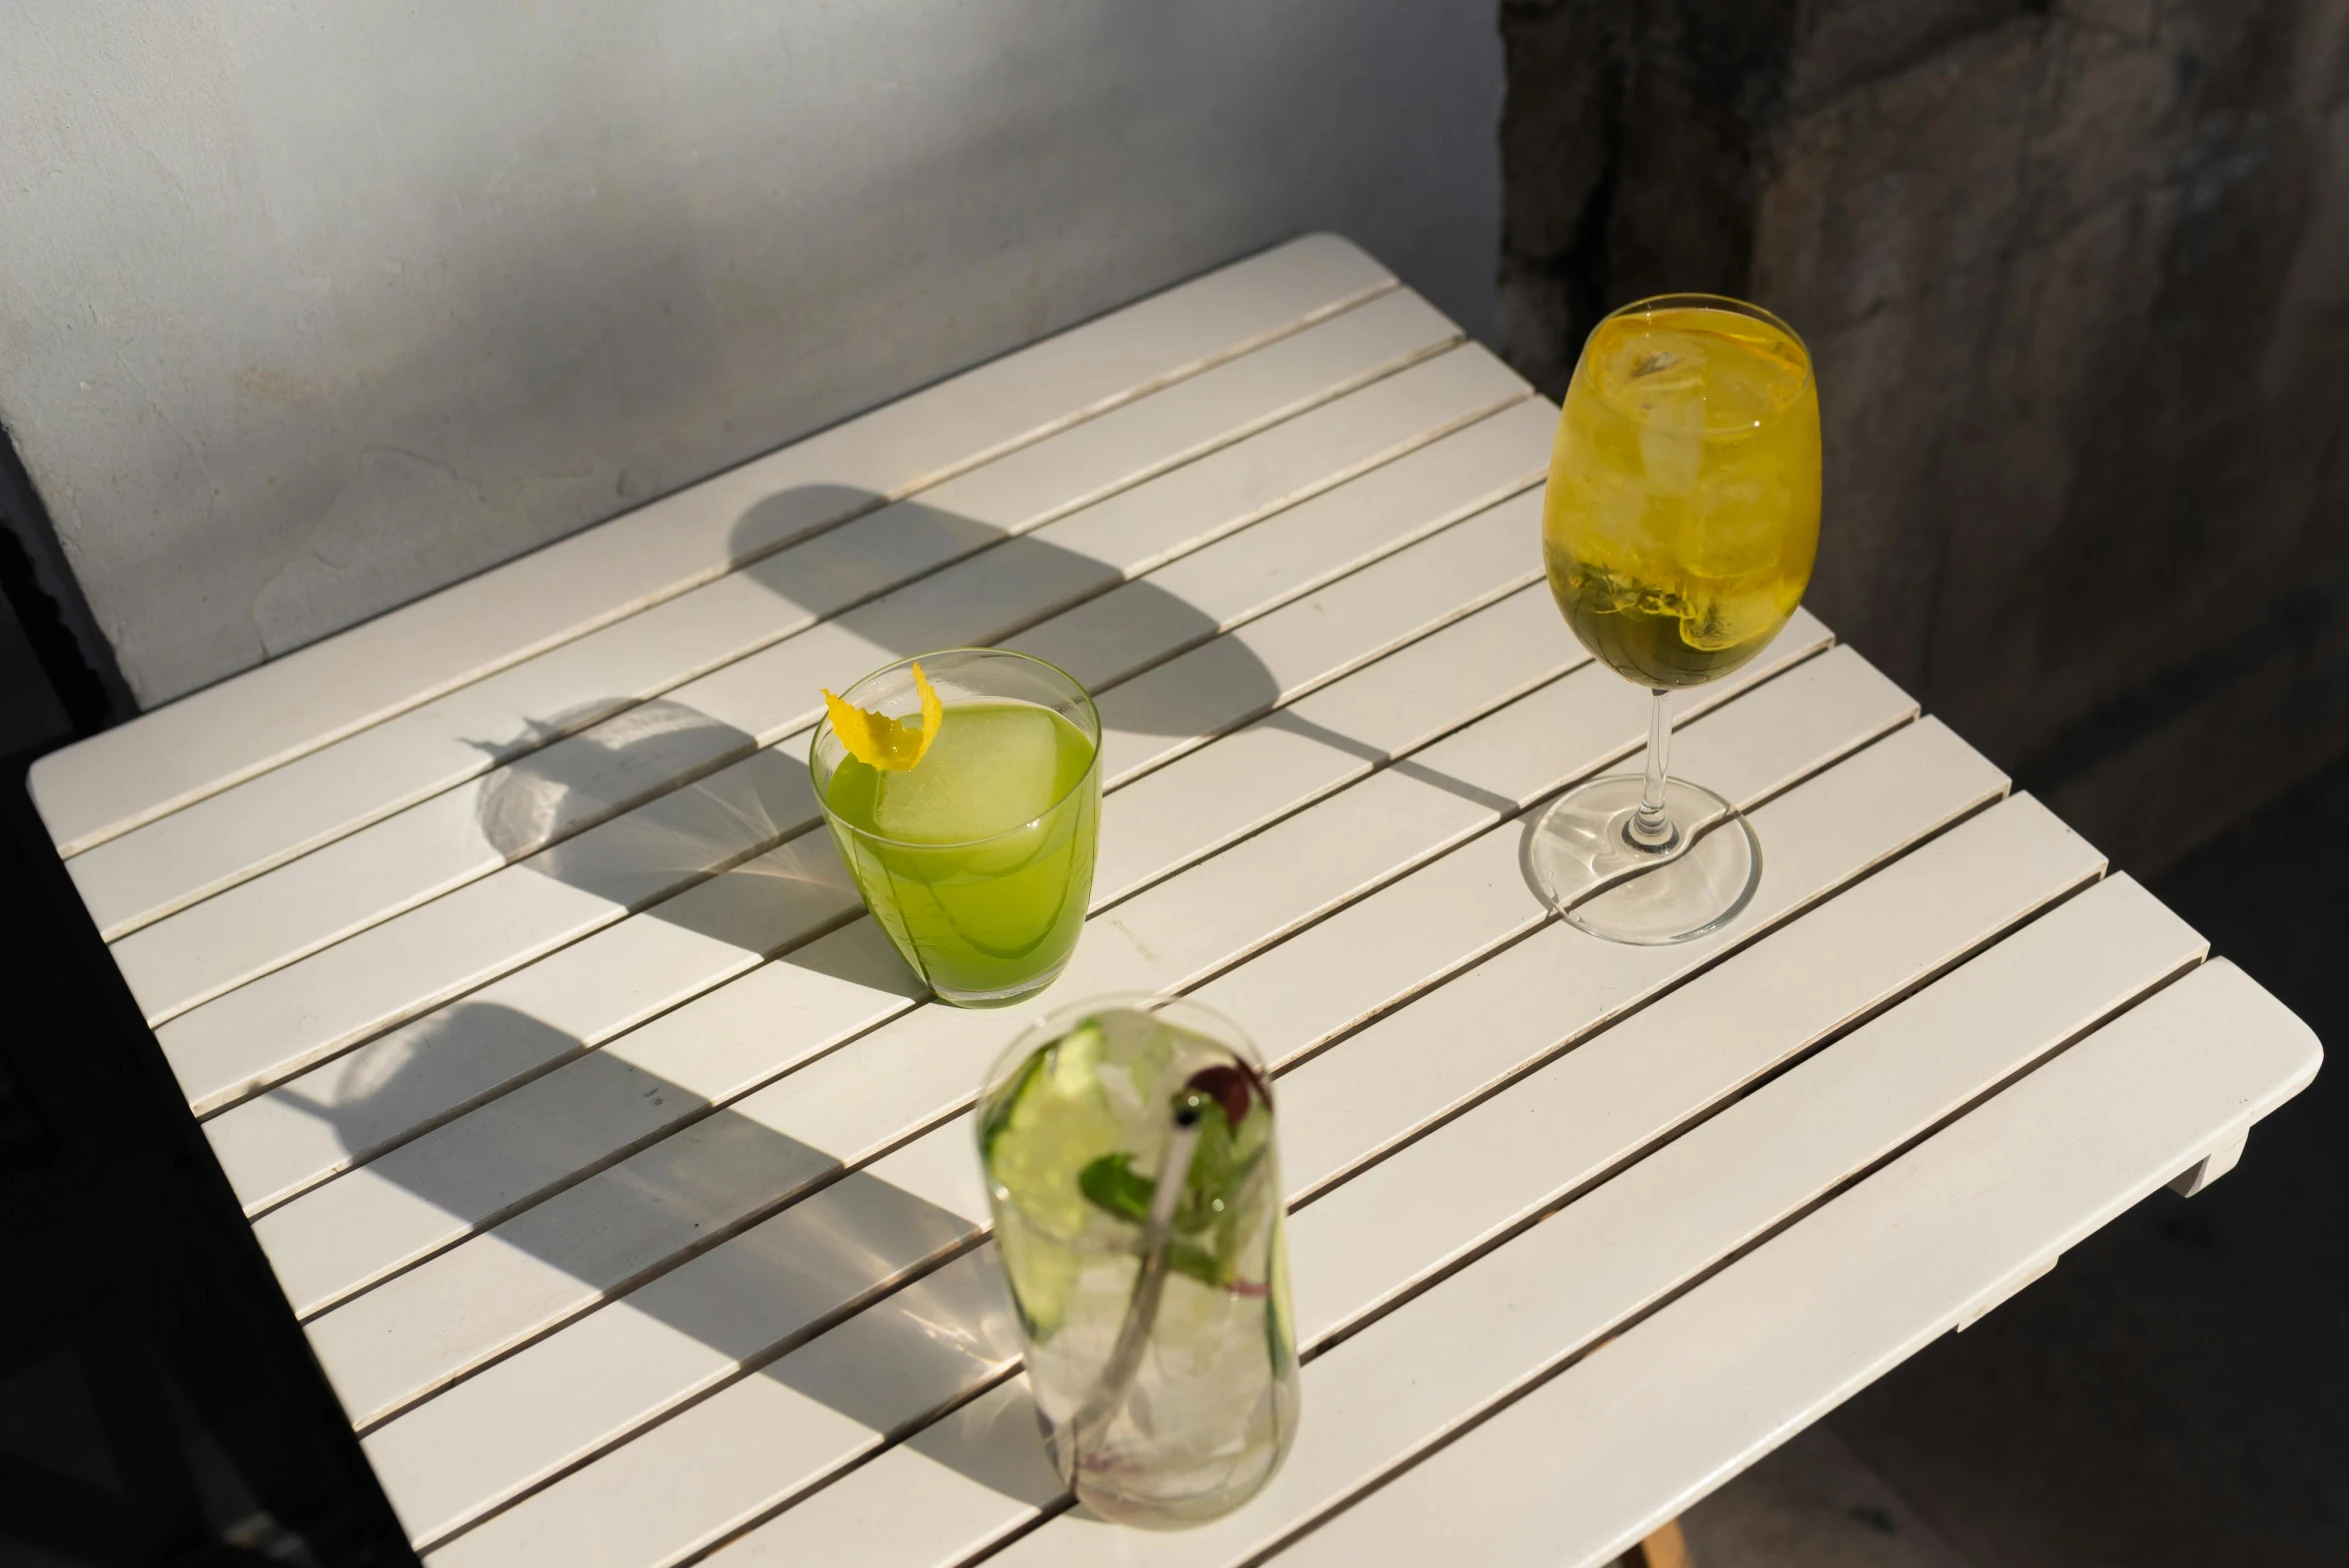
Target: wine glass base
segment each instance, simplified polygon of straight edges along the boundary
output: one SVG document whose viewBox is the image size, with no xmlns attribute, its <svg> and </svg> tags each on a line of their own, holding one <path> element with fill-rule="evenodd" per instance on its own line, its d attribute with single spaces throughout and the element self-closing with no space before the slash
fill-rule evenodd
<svg viewBox="0 0 2349 1568">
<path fill-rule="evenodd" d="M 1761 865 L 1760 845 L 1744 815 L 1716 793 L 1674 777 L 1667 782 L 1666 809 L 1673 833 L 1662 848 L 1642 847 L 1628 833 L 1642 797 L 1644 780 L 1640 775 L 1612 775 L 1587 782 L 1563 795 L 1534 821 L 1523 850 L 1528 877 L 1546 903 L 1567 921 L 1604 939 L 1640 945 L 1661 945 L 1689 940 L 1718 928 L 1747 905 L 1758 883 Z"/>
</svg>

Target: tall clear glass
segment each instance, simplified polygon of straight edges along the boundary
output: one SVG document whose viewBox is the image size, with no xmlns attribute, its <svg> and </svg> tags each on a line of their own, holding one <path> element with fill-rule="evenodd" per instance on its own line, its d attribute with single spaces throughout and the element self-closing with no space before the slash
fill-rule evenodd
<svg viewBox="0 0 2349 1568">
<path fill-rule="evenodd" d="M 828 719 L 815 731 L 810 752 L 811 779 L 832 835 L 869 909 L 904 959 L 940 999 L 963 1006 L 1004 1006 L 1049 986 L 1071 957 L 1090 901 L 1100 812 L 1100 720 L 1091 698 L 1074 679 L 1050 663 L 998 649 L 953 649 L 898 662 L 862 678 L 843 695 L 850 705 L 898 718 L 920 712 L 912 666 L 919 663 L 942 703 L 939 732 L 919 763 L 904 772 L 877 769 L 849 755 Z"/>
<path fill-rule="evenodd" d="M 1018 1037 L 992 1070 L 977 1109 L 977 1135 L 1004 1272 L 1014 1298 L 1031 1387 L 1052 1461 L 1080 1500 L 1106 1518 L 1145 1526 L 1178 1527 L 1229 1512 L 1263 1487 L 1285 1458 L 1297 1428 L 1299 1391 L 1270 1089 L 1255 1048 L 1230 1020 L 1190 1000 L 1132 996 L 1098 999 L 1058 1011 Z"/>
<path fill-rule="evenodd" d="M 1820 421 L 1810 355 L 1794 329 L 1764 309 L 1725 297 L 1685 293 L 1642 300 L 1605 317 L 1587 340 L 1563 406 L 1545 498 L 1542 542 L 1550 588 L 1571 629 L 1596 658 L 1653 694 L 1645 772 L 1601 777 L 1566 793 L 1535 822 L 1526 857 L 1545 898 L 1568 920 L 1607 938 L 1644 944 L 1682 941 L 1718 927 L 1749 900 L 1760 876 L 1761 843 L 1736 805 L 1701 785 L 1667 775 L 1672 694 L 1739 669 L 1773 639 L 1802 599 L 1816 555 L 1821 487 Z"/>
</svg>

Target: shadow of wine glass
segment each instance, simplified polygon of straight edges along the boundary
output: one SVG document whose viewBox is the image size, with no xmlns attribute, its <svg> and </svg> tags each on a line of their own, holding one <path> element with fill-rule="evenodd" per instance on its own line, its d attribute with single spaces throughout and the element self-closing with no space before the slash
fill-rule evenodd
<svg viewBox="0 0 2349 1568">
<path fill-rule="evenodd" d="M 760 503 L 788 515 L 862 510 L 855 522 L 754 562 L 737 575 L 822 621 L 815 632 L 869 655 L 869 666 L 949 645 L 1036 644 L 1096 694 L 1218 638 L 1220 621 L 1145 577 L 1121 582 L 1117 568 L 1033 534 L 1003 540 L 999 530 L 911 500 L 885 505 L 842 487 L 805 487 Z M 512 756 L 479 787 L 477 814 L 481 832 L 502 858 L 661 919 L 674 901 L 665 895 L 806 833 L 820 821 L 803 758 L 818 694 L 810 680 L 803 725 L 769 744 L 670 695 L 601 718 L 594 703 L 553 716 L 496 750 Z M 1117 723 L 1128 732 L 1169 735 L 1209 732 L 1270 708 L 1279 695 L 1274 677 L 1242 641 L 1225 639 L 1212 660 L 1194 660 L 1182 683 L 1118 708 Z M 960 558 L 893 591 L 866 597 L 906 561 L 931 561 Z M 821 681 L 842 690 L 866 671 L 846 666 L 824 672 Z M 773 523 L 753 514 L 737 531 L 755 539 L 775 532 Z M 821 878 L 819 855 L 786 874 Z"/>
</svg>

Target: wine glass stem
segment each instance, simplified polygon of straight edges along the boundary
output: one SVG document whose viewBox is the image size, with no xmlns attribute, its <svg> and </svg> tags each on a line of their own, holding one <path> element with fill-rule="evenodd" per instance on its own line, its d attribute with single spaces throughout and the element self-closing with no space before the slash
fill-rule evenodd
<svg viewBox="0 0 2349 1568">
<path fill-rule="evenodd" d="M 1633 846 L 1649 850 L 1662 850 L 1671 846 L 1676 834 L 1665 808 L 1668 758 L 1671 735 L 1670 692 L 1666 687 L 1652 688 L 1651 724 L 1646 751 L 1646 768 L 1641 804 L 1624 829 Z"/>
</svg>

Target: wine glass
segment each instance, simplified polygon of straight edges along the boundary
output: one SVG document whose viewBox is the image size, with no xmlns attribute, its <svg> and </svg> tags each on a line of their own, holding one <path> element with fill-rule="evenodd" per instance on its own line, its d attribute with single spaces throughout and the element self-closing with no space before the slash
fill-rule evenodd
<svg viewBox="0 0 2349 1568">
<path fill-rule="evenodd" d="M 1525 854 L 1542 897 L 1566 919 L 1607 939 L 1649 944 L 1682 941 L 1719 927 L 1749 900 L 1760 875 L 1761 845 L 1737 806 L 1698 784 L 1667 776 L 1671 694 L 1737 670 L 1771 641 L 1801 600 L 1814 563 L 1820 507 L 1820 431 L 1810 355 L 1795 331 L 1765 309 L 1724 297 L 1685 293 L 1641 300 L 1611 313 L 1589 335 L 1565 399 L 1545 496 L 1542 543 L 1550 587 L 1569 625 L 1593 656 L 1653 694 L 1645 773 L 1602 776 L 1566 793 L 1537 820 Z"/>
</svg>

